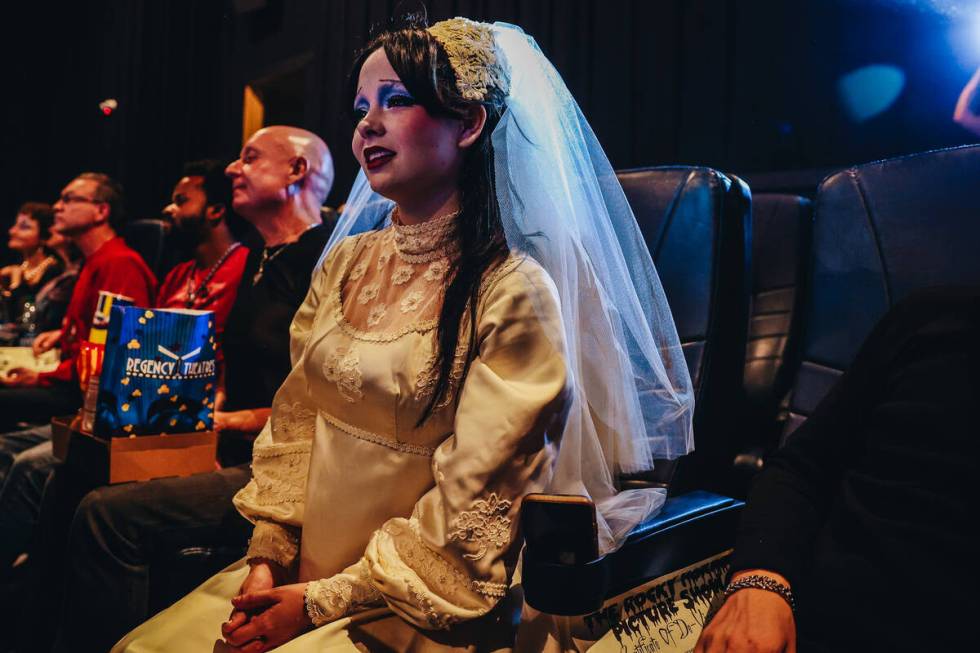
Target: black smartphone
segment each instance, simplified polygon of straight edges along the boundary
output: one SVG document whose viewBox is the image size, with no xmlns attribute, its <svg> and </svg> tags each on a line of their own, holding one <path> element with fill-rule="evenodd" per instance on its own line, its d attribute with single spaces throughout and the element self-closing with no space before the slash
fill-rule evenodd
<svg viewBox="0 0 980 653">
<path fill-rule="evenodd" d="M 521 525 L 527 548 L 526 554 L 539 562 L 572 565 L 583 564 L 598 558 L 598 542 L 595 506 L 589 498 L 577 495 L 529 494 L 524 497 L 521 510 Z"/>
</svg>

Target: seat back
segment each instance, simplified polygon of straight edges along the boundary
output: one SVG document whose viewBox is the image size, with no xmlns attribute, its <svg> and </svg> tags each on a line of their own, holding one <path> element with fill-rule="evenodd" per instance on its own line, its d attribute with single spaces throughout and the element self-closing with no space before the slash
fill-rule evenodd
<svg viewBox="0 0 980 653">
<path fill-rule="evenodd" d="M 525 599 L 534 607 L 547 613 L 573 615 L 597 609 L 606 598 L 731 547 L 741 502 L 703 492 L 679 497 L 689 488 L 712 489 L 724 484 L 730 473 L 734 450 L 728 425 L 737 407 L 742 385 L 749 303 L 750 199 L 748 187 L 738 179 L 704 167 L 654 167 L 617 173 L 657 269 L 684 351 L 696 393 L 694 423 L 695 451 L 678 462 L 672 478 L 663 472 L 673 468 L 659 460 L 654 474 L 621 479 L 624 488 L 669 483 L 671 496 L 660 514 L 639 526 L 620 550 L 585 565 L 561 565 L 544 562 L 552 557 L 526 549 L 522 562 Z"/>
<path fill-rule="evenodd" d="M 819 186 L 815 209 L 813 243 L 801 365 L 794 385 L 785 437 L 810 414 L 853 359 L 866 336 L 889 308 L 913 291 L 931 286 L 980 283 L 980 222 L 977 218 L 977 189 L 980 178 L 980 146 L 975 145 L 916 154 L 853 167 L 830 176 Z"/>
<path fill-rule="evenodd" d="M 168 230 L 166 223 L 158 219 L 140 219 L 126 223 L 124 237 L 126 243 L 142 257 L 144 261 L 158 279 L 162 278 L 163 274 L 177 261 L 170 261 L 165 247 Z"/>
<path fill-rule="evenodd" d="M 752 292 L 743 377 L 744 417 L 740 421 L 742 455 L 760 455 L 776 446 L 781 429 L 778 417 L 781 403 L 789 391 L 799 363 L 801 315 L 804 301 L 805 274 L 809 260 L 812 226 L 812 202 L 799 195 L 775 193 L 755 193 L 752 198 Z"/>
<path fill-rule="evenodd" d="M 673 166 L 627 170 L 617 173 L 656 266 L 685 354 L 696 393 L 694 424 L 695 452 L 679 461 L 671 479 L 664 471 L 673 466 L 664 464 L 647 481 L 670 483 L 672 493 L 694 488 L 723 490 L 721 480 L 728 474 L 735 451 L 727 430 L 726 415 L 736 408 L 742 376 L 749 303 L 750 192 L 742 181 L 708 168 Z"/>
</svg>

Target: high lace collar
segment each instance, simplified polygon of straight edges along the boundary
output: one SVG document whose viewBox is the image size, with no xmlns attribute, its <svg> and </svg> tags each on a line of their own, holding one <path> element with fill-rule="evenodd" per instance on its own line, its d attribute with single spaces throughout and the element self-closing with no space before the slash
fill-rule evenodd
<svg viewBox="0 0 980 653">
<path fill-rule="evenodd" d="M 394 237 L 394 245 L 398 254 L 405 259 L 430 260 L 447 256 L 456 249 L 456 220 L 459 215 L 458 211 L 414 225 L 401 224 L 397 209 L 392 212 L 392 222 Z"/>
</svg>

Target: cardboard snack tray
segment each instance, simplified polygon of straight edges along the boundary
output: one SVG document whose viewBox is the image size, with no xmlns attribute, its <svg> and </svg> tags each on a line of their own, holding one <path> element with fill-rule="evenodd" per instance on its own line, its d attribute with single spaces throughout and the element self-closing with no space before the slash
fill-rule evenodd
<svg viewBox="0 0 980 653">
<path fill-rule="evenodd" d="M 54 456 L 100 485 L 186 475 L 214 471 L 217 442 L 215 431 L 105 439 L 96 437 L 77 428 L 80 423 L 75 416 L 52 418 L 52 439 Z"/>
</svg>

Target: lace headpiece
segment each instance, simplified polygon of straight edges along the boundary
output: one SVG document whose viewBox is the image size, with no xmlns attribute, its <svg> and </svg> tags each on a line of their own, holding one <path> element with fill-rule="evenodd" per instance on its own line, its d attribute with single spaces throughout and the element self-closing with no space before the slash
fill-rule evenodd
<svg viewBox="0 0 980 653">
<path fill-rule="evenodd" d="M 496 47 L 494 39 L 493 27 L 489 24 L 477 22 L 461 17 L 457 17 L 433 24 L 427 30 L 445 50 L 457 80 L 457 88 L 464 99 L 475 101 L 485 101 L 490 88 L 496 88 L 506 94 L 509 86 L 506 72 Z"/>
</svg>

